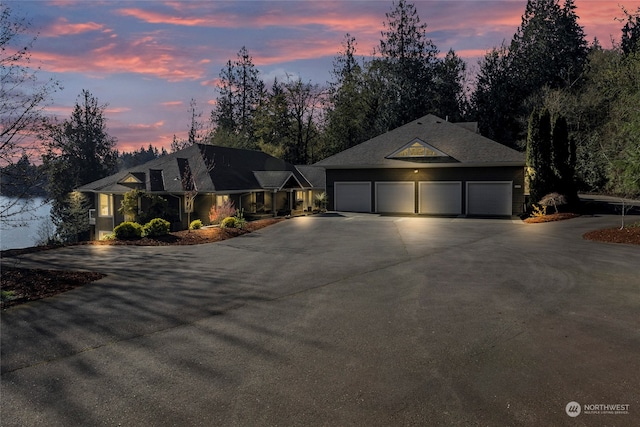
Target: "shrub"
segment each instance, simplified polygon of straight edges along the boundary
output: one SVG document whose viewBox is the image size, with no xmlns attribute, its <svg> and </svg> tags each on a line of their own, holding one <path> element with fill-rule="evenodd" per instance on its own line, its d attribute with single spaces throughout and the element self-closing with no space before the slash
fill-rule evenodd
<svg viewBox="0 0 640 427">
<path fill-rule="evenodd" d="M 236 228 L 237 226 L 237 221 L 236 217 L 232 216 L 227 216 L 229 217 L 224 218 L 220 224 L 221 228 Z"/>
<path fill-rule="evenodd" d="M 154 218 L 144 226 L 144 232 L 145 236 L 152 237 L 156 237 L 165 235 L 169 233 L 170 229 L 170 222 L 161 218 Z"/>
<path fill-rule="evenodd" d="M 209 217 L 211 224 L 220 224 L 223 219 L 234 216 L 236 214 L 236 210 L 233 201 L 226 199 L 221 206 L 212 206 L 210 210 Z"/>
<path fill-rule="evenodd" d="M 191 230 L 197 230 L 202 228 L 203 224 L 201 220 L 200 219 L 196 219 L 190 223 L 189 228 Z"/>
<path fill-rule="evenodd" d="M 244 217 L 244 209 L 238 209 L 235 216 L 236 221 L 235 226 L 236 228 L 243 229 L 245 225 L 246 221 Z"/>
<path fill-rule="evenodd" d="M 138 239 L 142 237 L 143 232 L 143 228 L 139 223 L 127 221 L 120 224 L 114 228 L 114 234 L 117 239 Z"/>
<path fill-rule="evenodd" d="M 324 193 L 316 194 L 315 197 L 315 206 L 319 209 L 323 210 L 327 208 L 326 207 L 328 202 L 328 196 L 326 192 L 322 192 Z"/>
<path fill-rule="evenodd" d="M 555 213 L 558 213 L 558 205 L 567 205 L 567 198 L 563 195 L 556 192 L 553 192 L 546 195 L 540 200 L 539 204 L 545 206 L 553 206 L 555 210 Z"/>
<path fill-rule="evenodd" d="M 547 212 L 547 206 L 533 204 L 532 207 L 533 208 L 532 212 L 532 216 L 535 217 L 542 217 L 546 216 Z"/>
</svg>

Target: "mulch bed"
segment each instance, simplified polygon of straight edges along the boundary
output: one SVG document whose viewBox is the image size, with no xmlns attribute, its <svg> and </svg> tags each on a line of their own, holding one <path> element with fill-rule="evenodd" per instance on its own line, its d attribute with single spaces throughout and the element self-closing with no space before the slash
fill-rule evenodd
<svg viewBox="0 0 640 427">
<path fill-rule="evenodd" d="M 1 286 L 3 293 L 0 303 L 0 307 L 4 309 L 11 306 L 56 295 L 103 278 L 104 274 L 93 272 L 56 271 L 52 270 L 29 269 L 4 266 L 2 267 Z"/>
<path fill-rule="evenodd" d="M 595 241 L 611 243 L 640 244 L 640 225 L 636 225 L 623 228 L 625 229 L 616 228 L 604 229 L 588 232 L 583 235 L 584 239 Z M 543 223 L 557 221 L 574 218 L 580 216 L 579 214 L 571 213 L 558 213 L 536 217 L 530 217 L 523 220 L 526 223 L 534 224 L 535 223 Z"/>
<path fill-rule="evenodd" d="M 574 218 L 580 216 L 579 214 L 571 213 L 557 213 L 553 214 L 550 214 L 542 216 L 534 217 L 530 217 L 523 220 L 526 223 L 542 223 L 551 222 L 569 219 Z"/>
<path fill-rule="evenodd" d="M 13 267 L 4 263 L 2 267 L 2 273 L 0 277 L 0 286 L 2 290 L 2 296 L 0 304 L 1 309 L 31 301 L 52 296 L 103 278 L 104 274 L 92 272 L 81 272 L 50 270 L 28 269 Z M 217 242 L 252 232 L 281 221 L 284 218 L 269 218 L 245 223 L 244 229 L 233 229 L 216 227 L 176 232 L 157 238 L 145 238 L 134 240 L 124 240 L 81 242 L 82 245 L 125 245 L 148 246 L 192 245 Z M 11 257 L 56 248 L 54 247 L 35 247 L 29 248 L 1 251 L 1 257 Z"/>
<path fill-rule="evenodd" d="M 635 226 L 631 227 L 626 227 L 622 229 L 616 228 L 605 229 L 592 231 L 584 234 L 582 238 L 589 240 L 603 242 L 615 243 L 636 244 L 640 245 L 640 226 Z"/>
</svg>

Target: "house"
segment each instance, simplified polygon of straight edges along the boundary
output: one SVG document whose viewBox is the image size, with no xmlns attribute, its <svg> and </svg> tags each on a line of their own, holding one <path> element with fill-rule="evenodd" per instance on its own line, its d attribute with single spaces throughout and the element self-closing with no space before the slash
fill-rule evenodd
<svg viewBox="0 0 640 427">
<path fill-rule="evenodd" d="M 124 215 L 118 211 L 125 193 L 136 190 L 165 199 L 172 214 L 172 229 L 186 229 L 190 220 L 201 219 L 205 224 L 209 224 L 209 212 L 212 206 L 221 206 L 226 200 L 231 200 L 236 208 L 244 210 L 246 216 L 289 214 L 293 211 L 307 211 L 313 208 L 315 195 L 324 192 L 324 170 L 311 166 L 297 167 L 260 151 L 239 149 L 201 144 L 197 144 L 83 186 L 76 191 L 90 194 L 93 198 L 95 209 L 91 211 L 92 238 L 101 238 L 113 232 L 114 227 L 125 220 Z M 150 209 L 148 198 L 139 198 L 139 212 Z"/>
<path fill-rule="evenodd" d="M 524 174 L 525 158 L 524 154 L 482 136 L 476 131 L 477 125 L 470 123 L 458 124 L 449 122 L 433 115 L 428 115 L 313 164 L 326 169 L 326 185 L 329 209 L 341 211 L 389 213 L 410 213 L 455 216 L 511 216 L 524 211 Z"/>
</svg>

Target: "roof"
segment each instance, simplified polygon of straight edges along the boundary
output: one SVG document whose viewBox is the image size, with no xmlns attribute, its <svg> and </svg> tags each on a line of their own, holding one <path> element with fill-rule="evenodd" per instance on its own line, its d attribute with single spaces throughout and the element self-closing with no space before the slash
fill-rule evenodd
<svg viewBox="0 0 640 427">
<path fill-rule="evenodd" d="M 292 171 L 255 171 L 253 173 L 260 185 L 264 189 L 273 189 L 280 190 L 286 186 L 289 187 L 293 186 L 302 187 L 304 186 L 300 183 L 299 183 Z"/>
<path fill-rule="evenodd" d="M 314 166 L 321 166 L 328 169 L 371 168 L 400 168 L 498 166 L 525 166 L 525 154 L 485 137 L 473 131 L 474 127 L 467 124 L 460 125 L 446 121 L 433 115 L 428 115 L 315 163 Z M 418 141 L 440 155 L 429 158 L 390 158 L 414 141 Z"/>
<path fill-rule="evenodd" d="M 260 151 L 240 149 L 202 144 L 197 144 L 164 156 L 141 165 L 121 171 L 115 174 L 80 187 L 77 191 L 92 192 L 125 193 L 135 188 L 150 192 L 182 194 L 193 186 L 198 192 L 213 193 L 229 193 L 279 188 L 289 183 L 289 179 L 293 177 L 297 186 L 310 189 L 311 185 L 298 170 L 295 166 Z M 281 185 L 270 186 L 275 180 Z M 192 176 L 192 180 L 181 177 Z M 265 188 L 263 184 L 270 184 Z M 261 177 L 262 183 L 257 177 Z"/>
<path fill-rule="evenodd" d="M 299 171 L 305 178 L 313 187 L 322 189 L 326 188 L 326 174 L 324 168 L 311 165 L 296 165 L 296 167 Z"/>
</svg>

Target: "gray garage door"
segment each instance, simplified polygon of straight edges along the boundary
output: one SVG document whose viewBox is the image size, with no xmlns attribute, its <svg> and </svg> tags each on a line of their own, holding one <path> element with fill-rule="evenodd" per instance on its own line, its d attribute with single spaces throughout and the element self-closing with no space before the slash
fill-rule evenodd
<svg viewBox="0 0 640 427">
<path fill-rule="evenodd" d="M 512 215 L 512 182 L 500 181 L 480 181 L 476 182 L 467 182 L 467 215 L 480 215 L 495 216 Z"/>
<path fill-rule="evenodd" d="M 432 181 L 428 182 L 419 182 L 419 213 L 437 215 L 458 215 L 462 214 L 462 183 L 458 181 Z"/>
<path fill-rule="evenodd" d="M 376 182 L 375 186 L 376 192 L 376 212 L 385 213 L 415 213 L 415 186 L 414 182 Z"/>
<path fill-rule="evenodd" d="M 334 196 L 335 200 L 334 207 L 335 211 L 358 212 L 371 212 L 371 182 L 334 182 Z"/>
</svg>

